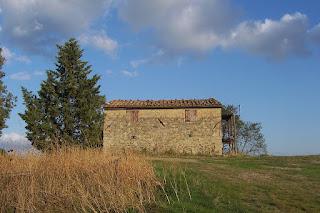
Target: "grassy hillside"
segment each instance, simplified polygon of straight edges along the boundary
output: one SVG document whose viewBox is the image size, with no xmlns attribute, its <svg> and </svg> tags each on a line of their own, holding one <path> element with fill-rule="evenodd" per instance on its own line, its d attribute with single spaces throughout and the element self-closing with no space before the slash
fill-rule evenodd
<svg viewBox="0 0 320 213">
<path fill-rule="evenodd" d="M 320 156 L 296 157 L 263 157 L 259 158 L 243 157 L 221 157 L 217 158 L 201 157 L 182 157 L 178 158 L 166 157 L 146 157 L 122 153 L 108 153 L 95 150 L 70 150 L 48 154 L 19 156 L 13 155 L 0 155 L 0 212 L 163 212 L 277 212 L 320 212 Z"/>
<path fill-rule="evenodd" d="M 157 201 L 155 205 L 149 207 L 148 212 L 320 212 L 320 156 L 307 156 L 305 157 L 294 157 L 228 158 L 153 158 L 152 160 L 158 176 L 164 183 L 164 190 L 158 190 Z"/>
</svg>

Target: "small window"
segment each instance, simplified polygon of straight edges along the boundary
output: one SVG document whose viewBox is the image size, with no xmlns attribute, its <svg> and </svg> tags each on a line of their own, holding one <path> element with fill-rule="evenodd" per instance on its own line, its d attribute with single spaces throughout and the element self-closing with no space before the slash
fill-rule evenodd
<svg viewBox="0 0 320 213">
<path fill-rule="evenodd" d="M 138 122 L 138 115 L 139 111 L 137 110 L 129 110 L 131 111 L 127 111 L 127 116 L 130 122 L 134 123 Z"/>
<path fill-rule="evenodd" d="M 185 122 L 191 122 L 196 121 L 197 117 L 197 111 L 193 109 L 187 109 L 189 110 L 185 110 Z"/>
</svg>

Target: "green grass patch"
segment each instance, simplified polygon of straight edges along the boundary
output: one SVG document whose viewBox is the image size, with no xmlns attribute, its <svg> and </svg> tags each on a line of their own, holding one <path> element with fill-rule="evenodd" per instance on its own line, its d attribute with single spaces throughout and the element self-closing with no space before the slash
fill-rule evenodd
<svg viewBox="0 0 320 213">
<path fill-rule="evenodd" d="M 157 157 L 153 162 L 156 173 L 164 188 L 159 188 L 157 194 L 157 201 L 155 205 L 147 207 L 147 212 L 261 212 L 320 212 L 320 156 L 294 157 L 274 157 L 267 156 L 263 157 L 229 157 L 213 158 L 203 157 L 163 158 Z"/>
</svg>

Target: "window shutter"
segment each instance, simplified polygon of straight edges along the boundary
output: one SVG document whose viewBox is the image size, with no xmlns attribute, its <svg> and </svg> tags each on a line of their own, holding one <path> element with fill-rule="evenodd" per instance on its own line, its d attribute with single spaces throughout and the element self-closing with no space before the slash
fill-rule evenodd
<svg viewBox="0 0 320 213">
<path fill-rule="evenodd" d="M 138 122 L 139 118 L 138 116 L 139 112 L 138 110 L 129 110 L 131 111 L 127 111 L 127 116 L 130 122 L 134 123 Z"/>
<path fill-rule="evenodd" d="M 185 110 L 185 122 L 191 122 L 196 121 L 197 117 L 197 110 L 193 109 L 189 109 Z"/>
<path fill-rule="evenodd" d="M 132 122 L 135 122 L 133 123 L 138 122 L 138 115 L 139 111 L 133 111 L 132 114 Z"/>
</svg>

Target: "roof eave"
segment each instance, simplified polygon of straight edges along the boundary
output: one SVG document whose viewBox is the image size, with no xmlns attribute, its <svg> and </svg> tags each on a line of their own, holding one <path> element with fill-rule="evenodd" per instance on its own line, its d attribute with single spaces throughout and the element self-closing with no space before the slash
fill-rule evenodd
<svg viewBox="0 0 320 213">
<path fill-rule="evenodd" d="M 215 106 L 195 106 L 179 107 L 111 107 L 105 106 L 104 109 L 107 110 L 140 110 L 142 109 L 147 110 L 164 109 L 193 109 L 210 108 L 222 108 L 222 106 L 218 106 L 219 105 Z"/>
</svg>

